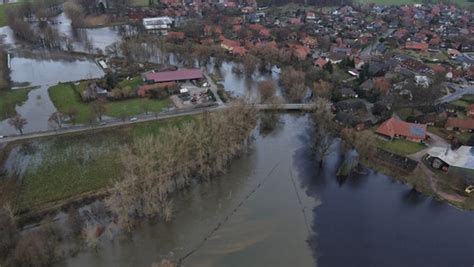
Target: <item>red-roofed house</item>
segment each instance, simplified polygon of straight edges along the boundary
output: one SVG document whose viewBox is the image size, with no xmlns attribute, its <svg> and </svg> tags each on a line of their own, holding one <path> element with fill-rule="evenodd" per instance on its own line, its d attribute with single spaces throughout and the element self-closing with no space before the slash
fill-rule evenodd
<svg viewBox="0 0 474 267">
<path fill-rule="evenodd" d="M 466 109 L 466 112 L 467 116 L 472 117 L 474 117 L 474 104 L 469 105 Z"/>
<path fill-rule="evenodd" d="M 458 130 L 462 132 L 470 132 L 474 131 L 474 119 L 470 118 L 451 118 L 453 117 L 449 118 L 448 119 L 445 125 L 445 128 L 449 130 Z"/>
<path fill-rule="evenodd" d="M 380 135 L 391 139 L 398 138 L 404 138 L 409 141 L 416 142 L 420 142 L 426 139 L 427 135 L 427 124 L 420 124 L 410 123 L 403 121 L 395 117 L 393 117 L 383 123 L 382 123 L 376 131 L 376 133 Z"/>
<path fill-rule="evenodd" d="M 405 45 L 405 49 L 420 51 L 427 51 L 429 47 L 429 45 L 427 43 L 419 42 L 407 42 Z"/>
<path fill-rule="evenodd" d="M 325 57 L 320 57 L 314 61 L 314 65 L 320 68 L 322 68 L 330 61 Z"/>
<path fill-rule="evenodd" d="M 374 88 L 380 91 L 381 93 L 386 94 L 390 91 L 391 85 L 391 84 L 388 80 L 383 77 L 377 77 L 373 78 L 373 84 Z"/>
<path fill-rule="evenodd" d="M 300 60 L 305 60 L 310 52 L 310 49 L 307 47 L 306 47 L 299 45 L 293 45 L 291 46 L 293 54 L 293 55 Z"/>
</svg>

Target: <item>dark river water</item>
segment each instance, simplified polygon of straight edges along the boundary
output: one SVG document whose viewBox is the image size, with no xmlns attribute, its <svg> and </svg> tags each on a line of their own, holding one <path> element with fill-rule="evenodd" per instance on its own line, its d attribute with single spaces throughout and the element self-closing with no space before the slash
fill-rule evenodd
<svg viewBox="0 0 474 267">
<path fill-rule="evenodd" d="M 98 252 L 87 251 L 67 260 L 60 265 L 75 266 L 148 266 L 165 258 L 182 259 L 183 266 L 474 266 L 474 213 L 459 210 L 411 191 L 409 187 L 394 181 L 386 176 L 372 171 L 367 175 L 339 179 L 334 175 L 343 157 L 337 144 L 321 169 L 307 150 L 307 133 L 308 121 L 304 116 L 283 115 L 281 126 L 274 132 L 264 137 L 258 135 L 250 152 L 232 162 L 228 173 L 209 182 L 198 184 L 174 197 L 175 212 L 173 222 L 144 222 L 130 238 L 103 239 Z"/>
</svg>

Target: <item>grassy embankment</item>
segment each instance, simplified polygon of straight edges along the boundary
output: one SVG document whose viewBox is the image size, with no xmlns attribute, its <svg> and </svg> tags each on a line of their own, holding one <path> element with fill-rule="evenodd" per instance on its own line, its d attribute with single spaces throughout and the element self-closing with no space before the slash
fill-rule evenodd
<svg viewBox="0 0 474 267">
<path fill-rule="evenodd" d="M 77 119 L 77 123 L 87 123 L 92 113 L 90 104 L 81 101 L 79 93 L 73 88 L 75 86 L 68 84 L 59 84 L 48 89 L 50 97 L 56 107 L 60 112 L 67 113 L 68 109 L 73 108 L 77 110 L 78 114 Z M 144 107 L 146 106 L 150 112 L 158 112 L 170 105 L 170 99 L 158 100 L 143 98 L 135 98 L 133 99 L 129 99 L 117 101 L 107 101 L 105 115 L 110 117 L 131 116 L 139 115 L 144 113 Z M 125 81 L 129 84 L 138 83 L 132 80 L 130 81 Z"/>
<path fill-rule="evenodd" d="M 10 116 L 15 114 L 15 107 L 16 105 L 20 105 L 26 101 L 28 97 L 28 94 L 31 88 L 22 88 L 24 89 L 19 89 L 4 91 L 0 91 L 0 121 L 6 119 Z"/>
<path fill-rule="evenodd" d="M 162 129 L 173 125 L 177 125 L 194 120 L 194 117 L 181 117 L 168 120 L 141 123 L 114 128 L 96 130 L 84 134 L 74 134 L 40 139 L 30 142 L 16 143 L 8 146 L 8 150 L 20 149 L 19 153 L 24 153 L 17 158 L 26 164 L 18 196 L 12 197 L 8 201 L 19 211 L 34 211 L 64 200 L 86 193 L 97 191 L 104 188 L 116 179 L 120 178 L 122 169 L 119 156 L 121 146 L 130 143 L 138 137 L 149 135 L 159 135 Z M 2 181 L 0 187 L 9 185 Z"/>
<path fill-rule="evenodd" d="M 413 142 L 408 141 L 403 139 L 397 139 L 390 141 L 380 140 L 382 139 L 377 139 L 377 147 L 396 154 L 406 156 L 420 151 L 426 148 L 427 147 L 419 143 Z"/>
</svg>

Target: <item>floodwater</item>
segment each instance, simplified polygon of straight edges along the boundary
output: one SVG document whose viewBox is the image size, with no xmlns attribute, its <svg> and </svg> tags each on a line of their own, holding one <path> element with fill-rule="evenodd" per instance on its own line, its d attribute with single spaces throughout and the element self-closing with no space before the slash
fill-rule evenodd
<svg viewBox="0 0 474 267">
<path fill-rule="evenodd" d="M 104 74 L 103 70 L 92 60 L 79 59 L 69 60 L 63 60 L 41 59 L 21 57 L 12 57 L 11 62 L 11 80 L 15 83 L 23 83 L 27 82 L 31 86 L 55 85 L 61 82 L 75 81 L 83 79 L 101 78 Z"/>
<path fill-rule="evenodd" d="M 88 52 L 86 46 L 87 40 L 92 46 L 92 48 L 97 49 L 104 51 L 106 47 L 112 44 L 121 40 L 119 32 L 118 27 L 106 27 L 96 28 L 78 29 L 74 29 L 71 25 L 71 21 L 63 12 L 53 20 L 57 23 L 50 26 L 57 29 L 59 33 L 65 36 L 72 38 L 73 42 L 74 51 Z"/>
<path fill-rule="evenodd" d="M 248 77 L 244 74 L 239 74 L 232 70 L 237 66 L 237 63 L 232 62 L 228 61 L 224 61 L 220 67 L 216 69 L 212 63 L 208 64 L 207 69 L 207 73 L 215 73 L 222 77 L 222 81 L 221 82 L 225 89 L 225 90 L 230 92 L 236 96 L 242 97 L 246 97 L 253 101 L 258 101 L 259 97 L 259 93 L 257 88 L 260 81 L 268 80 L 273 81 L 277 89 L 276 92 L 277 95 L 281 96 L 282 92 L 279 83 L 279 74 L 276 67 L 273 67 L 271 73 L 261 73 L 257 70 L 252 76 Z"/>
<path fill-rule="evenodd" d="M 198 184 L 174 197 L 174 219 L 170 222 L 145 222 L 134 233 L 130 239 L 118 239 L 102 241 L 99 250 L 82 252 L 60 264 L 68 266 L 148 266 L 164 258 L 183 259 L 183 266 L 471 266 L 474 262 L 474 234 L 471 229 L 474 224 L 474 213 L 459 210 L 415 193 L 407 186 L 394 181 L 387 176 L 370 171 L 367 175 L 352 176 L 346 179 L 338 179 L 335 175 L 338 165 L 342 163 L 343 157 L 337 143 L 321 169 L 307 149 L 307 117 L 284 114 L 282 126 L 270 135 L 257 137 L 253 147 L 248 154 L 233 161 L 228 173 L 209 182 Z"/>
<path fill-rule="evenodd" d="M 38 88 L 33 89 L 29 92 L 27 100 L 20 106 L 16 106 L 16 112 L 26 119 L 28 122 L 24 129 L 24 133 L 44 131 L 52 128 L 48 121 L 50 115 L 56 111 L 48 93 L 48 88 L 61 82 L 75 81 L 85 79 L 89 79 L 102 77 L 104 73 L 94 61 L 77 59 L 73 60 L 63 60 L 41 59 L 21 57 L 12 57 L 10 62 L 11 68 L 11 80 L 15 83 L 28 83 L 28 86 L 38 86 Z M 9 135 L 17 133 L 15 129 L 8 124 L 8 120 L 0 121 L 0 135 Z"/>
</svg>

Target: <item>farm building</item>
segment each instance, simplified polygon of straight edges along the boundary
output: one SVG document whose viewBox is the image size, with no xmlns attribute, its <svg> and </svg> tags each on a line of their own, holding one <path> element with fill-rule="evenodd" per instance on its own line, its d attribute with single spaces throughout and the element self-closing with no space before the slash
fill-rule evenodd
<svg viewBox="0 0 474 267">
<path fill-rule="evenodd" d="M 393 117 L 382 123 L 376 131 L 376 133 L 382 136 L 390 139 L 397 138 L 404 138 L 409 141 L 416 142 L 420 142 L 426 139 L 427 135 L 427 130 L 426 132 L 427 124 L 420 124 L 410 123 L 403 121 L 395 117 Z"/>
<path fill-rule="evenodd" d="M 176 82 L 197 81 L 203 79 L 203 72 L 199 69 L 182 69 L 180 70 L 171 71 L 155 72 L 148 72 L 143 74 L 142 76 L 145 82 L 149 84 L 157 83 L 172 82 Z"/>
</svg>

